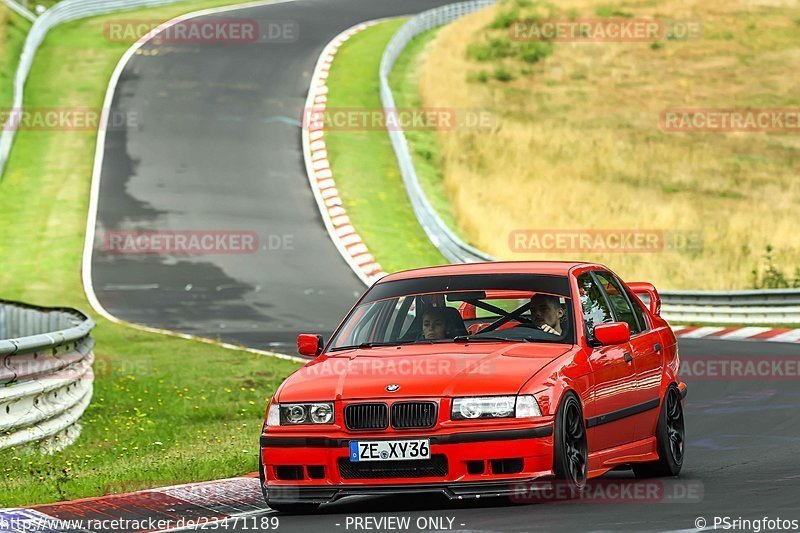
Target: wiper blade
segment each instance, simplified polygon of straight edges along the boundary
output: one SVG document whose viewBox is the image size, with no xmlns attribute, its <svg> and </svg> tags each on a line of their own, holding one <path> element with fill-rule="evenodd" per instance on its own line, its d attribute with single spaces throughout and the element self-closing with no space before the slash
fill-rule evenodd
<svg viewBox="0 0 800 533">
<path fill-rule="evenodd" d="M 416 342 L 415 340 L 409 340 L 388 341 L 384 342 L 365 342 L 358 345 L 358 348 L 364 348 L 381 347 L 401 345 L 406 344 L 410 344 Z"/>
<path fill-rule="evenodd" d="M 480 336 L 466 335 L 464 336 L 457 336 L 453 338 L 453 342 L 464 342 L 483 341 L 498 342 L 496 341 L 511 342 L 520 342 L 520 340 L 497 336 Z"/>
<path fill-rule="evenodd" d="M 380 342 L 366 342 L 356 345 L 339 346 L 328 350 L 331 352 L 358 349 L 364 349 L 376 347 L 386 347 L 415 344 L 431 344 L 439 342 L 450 342 L 450 340 L 440 340 L 414 339 L 408 339 L 404 340 Z"/>
</svg>

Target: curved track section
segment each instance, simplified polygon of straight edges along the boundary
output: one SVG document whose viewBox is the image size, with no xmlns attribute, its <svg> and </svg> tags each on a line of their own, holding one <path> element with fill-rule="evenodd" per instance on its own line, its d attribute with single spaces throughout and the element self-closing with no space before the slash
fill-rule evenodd
<svg viewBox="0 0 800 533">
<path fill-rule="evenodd" d="M 103 160 L 93 266 L 94 289 L 102 305 L 115 316 L 133 322 L 259 346 L 290 341 L 298 330 L 330 331 L 362 286 L 331 243 L 318 213 L 304 170 L 298 124 L 311 72 L 322 47 L 339 32 L 361 21 L 422 10 L 442 2 L 370 0 L 305 1 L 241 9 L 217 17 L 297 21 L 300 39 L 287 44 L 146 44 L 124 69 L 112 103 L 116 111 L 134 113 L 136 125 L 108 133 Z M 314 516 L 280 516 L 281 531 L 397 530 L 397 522 L 377 522 L 382 519 L 411 519 L 406 531 L 452 530 L 457 531 L 641 531 L 694 530 L 700 516 L 712 526 L 714 516 L 800 519 L 800 470 L 797 466 L 797 450 L 800 445 L 800 395 L 797 375 L 754 379 L 714 379 L 687 376 L 690 387 L 686 405 L 687 459 L 680 479 L 661 481 L 654 498 L 512 505 L 494 500 L 452 502 L 439 498 L 377 498 L 333 504 Z M 120 254 L 108 252 L 104 235 L 119 230 L 162 231 L 257 231 L 263 250 L 243 255 Z M 680 339 L 681 353 L 686 363 L 716 358 L 796 362 L 800 359 L 800 349 L 795 344 Z M 630 482 L 630 472 L 616 472 L 606 477 Z M 275 245 L 275 238 L 289 235 L 293 245 Z M 417 518 L 440 518 L 441 522 L 417 522 Z M 355 519 L 375 520 L 355 527 Z"/>
<path fill-rule="evenodd" d="M 292 344 L 298 331 L 330 333 L 364 286 L 341 257 L 325 230 L 306 176 L 301 145 L 300 121 L 312 70 L 323 47 L 341 31 L 364 20 L 413 13 L 446 1 L 307 0 L 239 9 L 208 16 L 212 18 L 256 21 L 262 29 L 286 22 L 297 31 L 283 42 L 145 43 L 123 68 L 111 102 L 112 116 L 129 117 L 125 128 L 110 129 L 106 134 L 99 179 L 97 221 L 91 260 L 91 284 L 99 302 L 111 315 L 130 322 L 263 348 Z M 210 253 L 190 254 L 160 253 L 173 247 L 169 240 L 187 232 L 202 235 L 225 235 L 228 240 Z M 129 236 L 160 235 L 162 241 L 129 248 Z M 242 236 L 252 236 L 258 246 L 224 250 Z"/>
</svg>

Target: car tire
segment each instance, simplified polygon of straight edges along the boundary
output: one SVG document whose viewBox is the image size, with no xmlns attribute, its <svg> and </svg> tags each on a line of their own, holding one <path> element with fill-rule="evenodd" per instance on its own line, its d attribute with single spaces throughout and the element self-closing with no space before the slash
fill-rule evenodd
<svg viewBox="0 0 800 533">
<path fill-rule="evenodd" d="M 555 418 L 554 435 L 554 471 L 557 483 L 566 483 L 565 493 L 574 498 L 579 496 L 586 486 L 588 474 L 588 451 L 587 436 L 583 412 L 580 402 L 574 393 L 568 392 L 564 397 L 559 407 Z"/>
<path fill-rule="evenodd" d="M 657 449 L 659 457 L 658 461 L 646 463 L 633 464 L 632 468 L 637 478 L 665 477 L 674 477 L 679 475 L 683 465 L 684 456 L 685 428 L 682 403 L 680 392 L 675 385 L 671 385 L 666 392 L 659 415 L 656 432 L 657 444 Z"/>
</svg>

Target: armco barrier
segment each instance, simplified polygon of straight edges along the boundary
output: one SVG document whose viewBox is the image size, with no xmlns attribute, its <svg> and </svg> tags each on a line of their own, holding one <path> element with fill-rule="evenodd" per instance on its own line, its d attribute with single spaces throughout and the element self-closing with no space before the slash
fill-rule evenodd
<svg viewBox="0 0 800 533">
<path fill-rule="evenodd" d="M 662 291 L 662 314 L 669 319 L 697 323 L 771 325 L 777 324 L 800 325 L 800 289 L 780 289 L 774 290 L 708 291 Z"/>
<path fill-rule="evenodd" d="M 800 290 L 764 290 L 760 291 L 665 291 L 660 293 L 662 298 L 662 314 L 667 320 L 721 324 L 800 324 Z M 404 132 L 395 123 L 388 131 L 398 162 L 402 177 L 416 217 L 431 241 L 449 261 L 456 263 L 497 260 L 491 256 L 465 243 L 447 226 L 429 202 L 417 176 Z M 495 0 L 474 0 L 440 7 L 423 12 L 413 17 L 394 34 L 383 53 L 379 73 L 382 104 L 387 113 L 397 107 L 389 83 L 389 76 L 396 61 L 410 41 L 416 36 L 428 30 L 454 21 L 463 16 L 494 4 Z"/>
<path fill-rule="evenodd" d="M 389 135 L 397 157 L 402 176 L 416 216 L 428 237 L 448 260 L 455 263 L 463 262 L 490 261 L 494 258 L 469 245 L 459 238 L 442 220 L 428 201 L 418 179 L 409 150 L 405 135 L 401 128 L 389 128 Z M 391 110 L 397 108 L 388 80 L 395 62 L 406 46 L 415 36 L 435 27 L 451 22 L 465 15 L 494 4 L 494 0 L 474 0 L 467 2 L 447 5 L 423 12 L 412 18 L 397 31 L 389 42 L 383 54 L 379 70 L 381 99 L 384 109 Z"/>
<path fill-rule="evenodd" d="M 32 22 L 35 21 L 37 17 L 29 10 L 25 6 L 21 5 L 13 0 L 2 0 L 7 7 L 21 16 L 27 19 Z"/>
<path fill-rule="evenodd" d="M 138 8 L 159 6 L 176 2 L 180 0 L 63 0 L 37 18 L 34 22 L 26 38 L 15 75 L 13 89 L 14 94 L 12 108 L 18 112 L 23 109 L 23 101 L 24 87 L 31 69 L 35 54 L 48 32 L 57 25 L 82 18 Z M 1 179 L 12 147 L 17 127 L 17 121 L 11 112 L 0 134 L 0 179 Z"/>
<path fill-rule="evenodd" d="M 92 370 L 94 342 L 90 334 L 94 326 L 92 319 L 76 310 L 62 308 L 50 309 L 0 300 L 0 449 L 59 436 L 74 434 L 75 424 L 88 406 L 92 396 L 94 375 Z M 59 448 L 59 443 L 53 442 L 52 447 Z"/>
</svg>

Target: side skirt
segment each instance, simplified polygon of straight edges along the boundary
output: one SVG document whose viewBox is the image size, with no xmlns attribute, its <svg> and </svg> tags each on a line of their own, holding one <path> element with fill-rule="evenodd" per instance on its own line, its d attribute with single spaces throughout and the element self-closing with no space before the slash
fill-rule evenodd
<svg viewBox="0 0 800 533">
<path fill-rule="evenodd" d="M 630 463 L 647 462 L 658 460 L 657 446 L 657 441 L 655 437 L 650 437 L 645 439 L 624 445 L 595 452 L 589 454 L 589 477 L 596 477 L 606 473 L 617 466 Z"/>
</svg>

